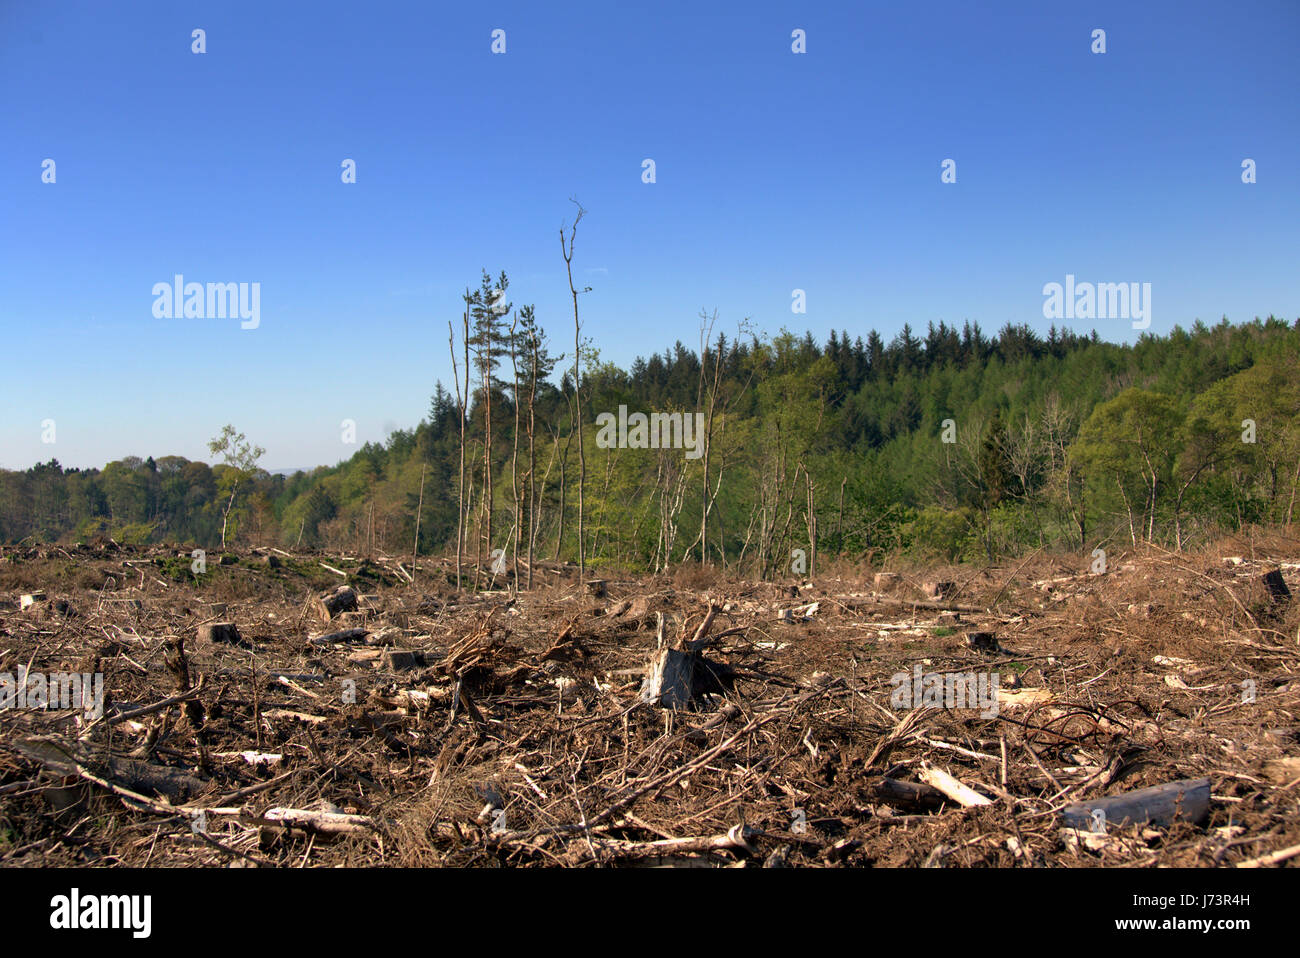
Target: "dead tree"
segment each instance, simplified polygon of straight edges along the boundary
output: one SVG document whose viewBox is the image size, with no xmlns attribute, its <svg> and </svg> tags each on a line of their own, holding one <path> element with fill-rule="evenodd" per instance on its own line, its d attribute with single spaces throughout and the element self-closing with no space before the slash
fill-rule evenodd
<svg viewBox="0 0 1300 958">
<path fill-rule="evenodd" d="M 454 347 L 454 333 L 449 320 L 449 345 L 455 378 L 457 408 L 459 420 L 459 472 L 456 568 L 456 582 L 458 591 L 462 586 L 462 569 L 465 513 L 466 409 L 468 391 L 462 396 L 457 359 Z M 463 315 L 463 336 L 467 377 L 466 385 L 468 388 L 468 305 Z M 468 300 L 469 293 L 467 288 L 466 296 Z"/>
<path fill-rule="evenodd" d="M 562 224 L 560 232 L 562 254 L 565 262 L 574 311 L 575 337 L 574 380 L 573 384 L 576 408 L 575 427 L 578 433 L 579 471 L 578 498 L 578 544 L 580 577 L 585 575 L 585 547 L 584 538 L 585 498 L 585 453 L 582 434 L 581 377 L 580 365 L 581 343 L 578 303 L 579 292 L 573 284 L 572 267 L 573 250 L 577 226 L 586 211 L 576 199 L 571 199 L 579 209 L 570 230 L 566 245 L 565 228 Z M 587 287 L 580 292 L 588 292 L 591 288 Z"/>
</svg>

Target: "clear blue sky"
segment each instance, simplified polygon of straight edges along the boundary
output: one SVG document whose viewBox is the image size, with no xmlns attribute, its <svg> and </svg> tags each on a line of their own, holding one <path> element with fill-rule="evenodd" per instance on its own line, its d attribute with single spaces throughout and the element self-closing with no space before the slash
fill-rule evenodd
<svg viewBox="0 0 1300 958">
<path fill-rule="evenodd" d="M 1042 286 L 1050 281 L 1151 282 L 1154 333 L 1201 319 L 1300 316 L 1300 73 L 1300 2 L 969 3 L 553 3 L 45 2 L 0 1 L 0 322 L 5 357 L 0 415 L 0 466 L 21 469 L 54 456 L 66 465 L 98 466 L 123 455 L 208 457 L 205 442 L 230 421 L 267 449 L 267 468 L 335 463 L 356 449 L 340 442 L 340 420 L 355 419 L 362 443 L 419 422 L 436 379 L 451 383 L 446 326 L 482 267 L 510 274 L 515 305 L 532 302 L 561 350 L 573 333 L 558 233 L 576 195 L 587 208 L 575 255 L 586 332 L 615 363 L 698 339 L 698 311 L 717 308 L 724 332 L 748 316 L 759 329 L 894 335 L 903 323 L 978 321 L 991 334 L 1009 320 L 1044 327 Z M 234 319 L 154 319 L 152 287 L 179 272 L 189 281 L 261 283 L 260 328 L 244 331 Z M 1128 321 L 1074 322 L 1117 342 L 1135 337 Z M 807 315 L 791 314 L 792 289 L 807 290 Z M 944 158 L 957 161 L 957 184 L 939 182 Z M 357 161 L 357 184 L 340 183 L 343 159 Z M 793 29 L 807 30 L 807 54 L 791 53 Z M 1243 185 L 1240 164 L 1254 158 L 1259 182 Z M 192 29 L 206 30 L 206 54 L 191 53 Z M 1107 53 L 1091 53 L 1093 28 L 1106 30 Z M 656 160 L 657 183 L 642 183 L 642 159 Z M 506 54 L 490 52 L 494 28 L 506 30 Z M 41 183 L 43 159 L 56 160 L 56 184 Z M 40 442 L 44 419 L 56 421 L 56 443 Z"/>
</svg>

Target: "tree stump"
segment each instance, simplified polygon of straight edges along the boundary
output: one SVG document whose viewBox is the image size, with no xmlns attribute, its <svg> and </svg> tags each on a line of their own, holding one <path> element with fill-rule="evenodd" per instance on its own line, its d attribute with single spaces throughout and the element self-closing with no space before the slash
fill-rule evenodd
<svg viewBox="0 0 1300 958">
<path fill-rule="evenodd" d="M 196 639 L 201 643 L 219 643 L 238 644 L 240 640 L 240 635 L 235 623 L 223 622 L 198 626 Z"/>
<path fill-rule="evenodd" d="M 923 593 L 929 598 L 935 600 L 942 600 L 952 595 L 956 588 L 956 583 L 944 580 L 933 580 L 924 582 L 922 588 Z"/>
<path fill-rule="evenodd" d="M 988 653 L 996 653 L 999 648 L 995 632 L 971 631 L 964 634 L 967 644 L 972 650 Z"/>
<path fill-rule="evenodd" d="M 416 650 L 404 650 L 388 649 L 383 653 L 382 662 L 383 667 L 392 671 L 405 671 L 423 667 L 427 663 L 423 652 Z"/>
<path fill-rule="evenodd" d="M 683 709 L 689 704 L 693 696 L 697 655 L 671 648 L 662 648 L 655 653 L 641 691 L 641 702 L 672 709 Z"/>
<path fill-rule="evenodd" d="M 350 586 L 340 586 L 332 593 L 327 593 L 316 598 L 314 604 L 314 609 L 318 617 L 327 623 L 338 614 L 347 611 L 356 611 L 358 607 L 357 593 Z"/>
<path fill-rule="evenodd" d="M 29 594 L 23 594 L 20 598 L 20 611 L 25 610 L 38 603 L 45 602 L 47 597 L 45 592 L 39 590 Z"/>
<path fill-rule="evenodd" d="M 594 579 L 586 581 L 585 585 L 587 592 L 594 597 L 601 598 L 606 595 L 606 582 L 602 579 Z"/>
<path fill-rule="evenodd" d="M 897 587 L 902 577 L 897 573 L 881 572 L 875 574 L 873 582 L 876 589 L 883 592 L 887 592 Z"/>
<path fill-rule="evenodd" d="M 1290 600 L 1291 594 L 1279 568 L 1263 574 L 1261 580 L 1272 602 L 1278 603 Z"/>
</svg>

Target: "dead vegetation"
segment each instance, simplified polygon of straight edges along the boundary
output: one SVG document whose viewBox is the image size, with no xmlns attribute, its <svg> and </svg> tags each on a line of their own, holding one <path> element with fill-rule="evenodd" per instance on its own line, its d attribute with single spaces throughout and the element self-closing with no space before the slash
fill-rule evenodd
<svg viewBox="0 0 1300 958">
<path fill-rule="evenodd" d="M 103 673 L 103 716 L 16 703 L 0 711 L 0 863 L 8 865 L 296 865 L 1059 866 L 1268 865 L 1300 862 L 1299 614 L 1289 594 L 1300 584 L 1300 542 L 1277 537 L 1188 555 L 1152 550 L 1111 557 L 1107 573 L 1091 574 L 1087 557 L 1037 556 L 1001 567 L 932 569 L 781 584 L 739 581 L 699 568 L 666 576 L 585 581 L 576 567 L 537 563 L 534 592 L 456 592 L 454 564 L 250 552 L 208 557 L 206 573 L 193 574 L 187 553 L 112 548 L 7 550 L 0 562 L 0 673 Z M 895 674 L 997 674 L 996 708 L 897 707 Z"/>
</svg>

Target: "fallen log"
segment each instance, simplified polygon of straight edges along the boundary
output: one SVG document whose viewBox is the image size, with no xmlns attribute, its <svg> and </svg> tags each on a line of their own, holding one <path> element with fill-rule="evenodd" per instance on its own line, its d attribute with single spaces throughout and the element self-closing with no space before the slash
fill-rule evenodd
<svg viewBox="0 0 1300 958">
<path fill-rule="evenodd" d="M 259 816 L 250 816 L 250 821 L 259 824 L 307 831 L 326 836 L 337 836 L 374 828 L 374 820 L 366 816 L 334 812 L 314 811 L 282 807 L 276 807 L 267 810 Z"/>
<path fill-rule="evenodd" d="M 310 645 L 329 645 L 337 643 L 346 643 L 364 640 L 368 633 L 366 628 L 350 628 L 324 634 L 309 638 Z"/>
<path fill-rule="evenodd" d="M 1238 863 L 1236 868 L 1256 868 L 1279 864 L 1284 861 L 1300 856 L 1300 843 L 1254 858 Z"/>
<path fill-rule="evenodd" d="M 311 724 L 321 724 L 326 723 L 330 720 L 328 716 L 315 715 L 282 708 L 262 709 L 260 713 L 263 719 L 290 719 Z"/>
<path fill-rule="evenodd" d="M 1210 778 L 1180 780 L 1124 793 L 1117 796 L 1075 803 L 1062 809 L 1059 816 L 1067 826 L 1088 830 L 1095 826 L 1094 811 L 1102 811 L 1106 825 L 1144 824 L 1167 825 L 1177 820 L 1199 823 L 1208 815 L 1211 793 Z"/>
<path fill-rule="evenodd" d="M 850 611 L 859 611 L 881 606 L 920 609 L 945 610 L 972 613 L 986 613 L 988 609 L 978 606 L 938 600 L 908 599 L 899 599 L 876 596 L 862 600 L 852 600 L 841 603 Z"/>
<path fill-rule="evenodd" d="M 756 853 L 747 839 L 757 834 L 756 830 L 743 825 L 736 825 L 721 835 L 679 838 L 642 842 L 612 839 L 594 838 L 578 843 L 580 848 L 588 848 L 588 840 L 598 853 L 621 859 L 640 859 L 679 854 L 704 854 L 716 851 L 742 851 L 748 854 Z"/>
<path fill-rule="evenodd" d="M 206 786 L 206 782 L 187 771 L 111 755 L 93 748 L 85 743 L 68 741 L 56 736 L 33 736 L 15 741 L 14 748 L 27 758 L 39 762 L 48 772 L 65 777 L 87 777 L 86 771 L 95 776 L 92 781 L 102 779 L 132 791 L 149 793 L 166 798 L 174 803 L 186 801 L 200 793 Z"/>
<path fill-rule="evenodd" d="M 868 782 L 866 786 L 868 792 L 874 800 L 899 807 L 932 810 L 941 807 L 946 799 L 942 792 L 930 785 L 907 782 L 885 776 Z"/>
<path fill-rule="evenodd" d="M 963 807 L 974 807 L 992 804 L 992 800 L 976 792 L 942 769 L 928 765 L 923 767 L 919 774 L 922 781 L 943 793 L 946 796 Z"/>
</svg>

